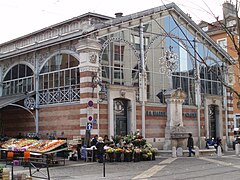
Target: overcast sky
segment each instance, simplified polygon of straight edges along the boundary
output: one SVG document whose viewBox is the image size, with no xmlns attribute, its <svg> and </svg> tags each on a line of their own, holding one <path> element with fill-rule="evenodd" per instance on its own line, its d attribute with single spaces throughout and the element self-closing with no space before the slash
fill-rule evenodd
<svg viewBox="0 0 240 180">
<path fill-rule="evenodd" d="M 125 16 L 133 13 L 173 2 L 179 6 L 184 12 L 189 14 L 197 24 L 201 19 L 210 22 L 215 21 L 213 14 L 216 16 L 222 17 L 222 5 L 225 0 L 171 0 L 173 1 L 165 0 L 118 0 L 120 1 L 112 0 L 0 0 L 0 15 L 1 19 L 0 38 L 0 43 L 2 43 L 27 34 L 40 29 L 80 15 L 88 12 L 92 12 L 113 17 L 116 12 L 122 12 Z"/>
</svg>

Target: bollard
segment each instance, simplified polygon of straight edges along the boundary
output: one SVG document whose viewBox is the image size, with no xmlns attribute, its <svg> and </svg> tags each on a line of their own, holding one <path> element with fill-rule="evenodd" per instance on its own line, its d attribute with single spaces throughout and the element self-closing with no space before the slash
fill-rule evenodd
<svg viewBox="0 0 240 180">
<path fill-rule="evenodd" d="M 224 148 L 225 146 L 225 152 L 228 152 L 228 146 L 226 142 Z"/>
<path fill-rule="evenodd" d="M 239 155 L 239 147 L 240 145 L 239 144 L 235 144 L 235 152 L 238 157 Z"/>
<path fill-rule="evenodd" d="M 178 157 L 176 155 L 176 147 L 174 145 L 172 148 L 172 157 L 174 158 Z"/>
<path fill-rule="evenodd" d="M 199 157 L 199 148 L 197 147 L 195 147 L 195 157 Z"/>
<path fill-rule="evenodd" d="M 218 146 L 217 149 L 217 155 L 218 157 L 222 157 L 222 153 L 221 146 Z"/>
<path fill-rule="evenodd" d="M 105 163 L 106 157 L 106 153 L 104 153 L 103 158 L 103 177 L 105 177 Z"/>
</svg>

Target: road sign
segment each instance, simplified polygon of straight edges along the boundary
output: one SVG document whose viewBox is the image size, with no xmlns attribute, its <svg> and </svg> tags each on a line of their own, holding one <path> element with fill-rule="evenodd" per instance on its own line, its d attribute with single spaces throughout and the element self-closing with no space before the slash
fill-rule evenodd
<svg viewBox="0 0 240 180">
<path fill-rule="evenodd" d="M 89 101 L 88 102 L 88 106 L 91 107 L 93 106 L 93 101 L 91 100 Z"/>
<path fill-rule="evenodd" d="M 93 120 L 93 117 L 92 116 L 88 116 L 88 120 L 91 121 Z"/>
<path fill-rule="evenodd" d="M 91 122 L 93 119 L 93 107 L 88 107 L 87 110 L 87 116 L 88 122 Z"/>
<path fill-rule="evenodd" d="M 92 123 L 95 124 L 97 124 L 97 120 L 95 119 L 93 119 Z"/>
<path fill-rule="evenodd" d="M 87 122 L 86 127 L 87 130 L 91 130 L 92 128 L 92 123 L 91 122 Z"/>
</svg>

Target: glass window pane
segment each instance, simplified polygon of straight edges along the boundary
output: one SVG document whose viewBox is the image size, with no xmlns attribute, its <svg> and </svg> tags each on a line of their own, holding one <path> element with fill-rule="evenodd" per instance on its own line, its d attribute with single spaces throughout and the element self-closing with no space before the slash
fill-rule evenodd
<svg viewBox="0 0 240 180">
<path fill-rule="evenodd" d="M 27 81 L 28 87 L 27 85 L 27 90 L 28 92 L 33 90 L 32 89 L 33 82 L 31 78 L 28 78 Z"/>
<path fill-rule="evenodd" d="M 71 67 L 75 67 L 79 65 L 79 61 L 75 58 L 76 57 L 70 56 L 70 60 L 69 65 L 70 69 Z"/>
<path fill-rule="evenodd" d="M 43 89 L 43 81 L 44 83 L 43 77 L 45 76 L 41 75 L 39 77 L 39 88 L 40 90 Z"/>
<path fill-rule="evenodd" d="M 68 55 L 67 54 L 63 54 L 61 58 L 61 69 L 64 69 L 68 68 L 68 63 L 69 65 L 68 59 Z"/>
<path fill-rule="evenodd" d="M 10 80 L 11 78 L 11 76 L 12 72 L 11 74 L 12 70 L 13 69 L 9 70 L 4 79 L 4 81 Z"/>
<path fill-rule="evenodd" d="M 17 65 L 13 67 L 12 70 L 12 79 L 17 79 L 18 77 L 18 65 Z"/>
<path fill-rule="evenodd" d="M 63 87 L 64 85 L 64 71 L 61 71 L 60 74 L 60 86 Z"/>
<path fill-rule="evenodd" d="M 48 78 L 48 74 L 45 74 L 44 77 L 44 89 L 48 89 L 48 83 L 49 79 Z"/>
<path fill-rule="evenodd" d="M 56 72 L 54 74 L 54 87 L 59 87 L 59 74 L 60 73 Z"/>
<path fill-rule="evenodd" d="M 33 72 L 31 68 L 27 66 L 26 67 L 27 69 L 26 76 L 32 76 L 33 74 Z"/>
<path fill-rule="evenodd" d="M 49 62 L 50 71 L 53 71 L 60 70 L 60 66 L 62 57 L 62 55 L 57 55 L 53 57 L 52 57 L 50 61 Z"/>
<path fill-rule="evenodd" d="M 73 85 L 77 84 L 77 74 L 78 72 L 76 68 L 74 69 L 72 69 L 71 72 L 71 85 Z"/>
<path fill-rule="evenodd" d="M 22 91 L 25 92 L 27 91 L 27 80 L 25 79 L 23 79 L 23 86 Z"/>
<path fill-rule="evenodd" d="M 53 73 L 50 73 L 49 76 L 49 88 L 53 88 L 53 81 L 54 83 Z"/>
<path fill-rule="evenodd" d="M 19 78 L 26 77 L 26 65 L 20 64 L 19 65 Z"/>
<path fill-rule="evenodd" d="M 70 70 L 66 70 L 65 73 L 65 85 L 70 85 L 70 82 L 69 84 L 70 80 Z"/>
<path fill-rule="evenodd" d="M 46 62 L 41 71 L 41 73 L 44 73 L 49 72 L 49 65 L 48 64 L 50 63 Z"/>
</svg>

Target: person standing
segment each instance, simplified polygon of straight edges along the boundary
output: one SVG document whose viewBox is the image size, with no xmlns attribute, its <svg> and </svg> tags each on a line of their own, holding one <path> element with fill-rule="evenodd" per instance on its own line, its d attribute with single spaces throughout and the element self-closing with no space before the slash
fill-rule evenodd
<svg viewBox="0 0 240 180">
<path fill-rule="evenodd" d="M 218 146 L 222 147 L 221 148 L 221 152 L 223 152 L 223 150 L 221 138 L 218 137 L 216 140 L 216 148 L 215 146 L 216 150 L 216 153 L 218 153 Z"/>
<path fill-rule="evenodd" d="M 191 154 L 195 155 L 195 152 L 192 150 L 194 146 L 194 142 L 192 136 L 192 134 L 191 133 L 187 134 L 189 135 L 187 143 L 187 148 L 188 146 L 189 153 L 188 157 L 191 157 Z"/>
<path fill-rule="evenodd" d="M 91 146 L 95 146 L 98 141 L 98 135 L 95 135 L 92 139 L 90 144 Z"/>
<path fill-rule="evenodd" d="M 98 162 L 101 163 L 103 163 L 104 157 L 104 146 L 105 144 L 102 137 L 99 137 L 98 140 L 97 144 L 96 142 L 97 152 Z"/>
</svg>

